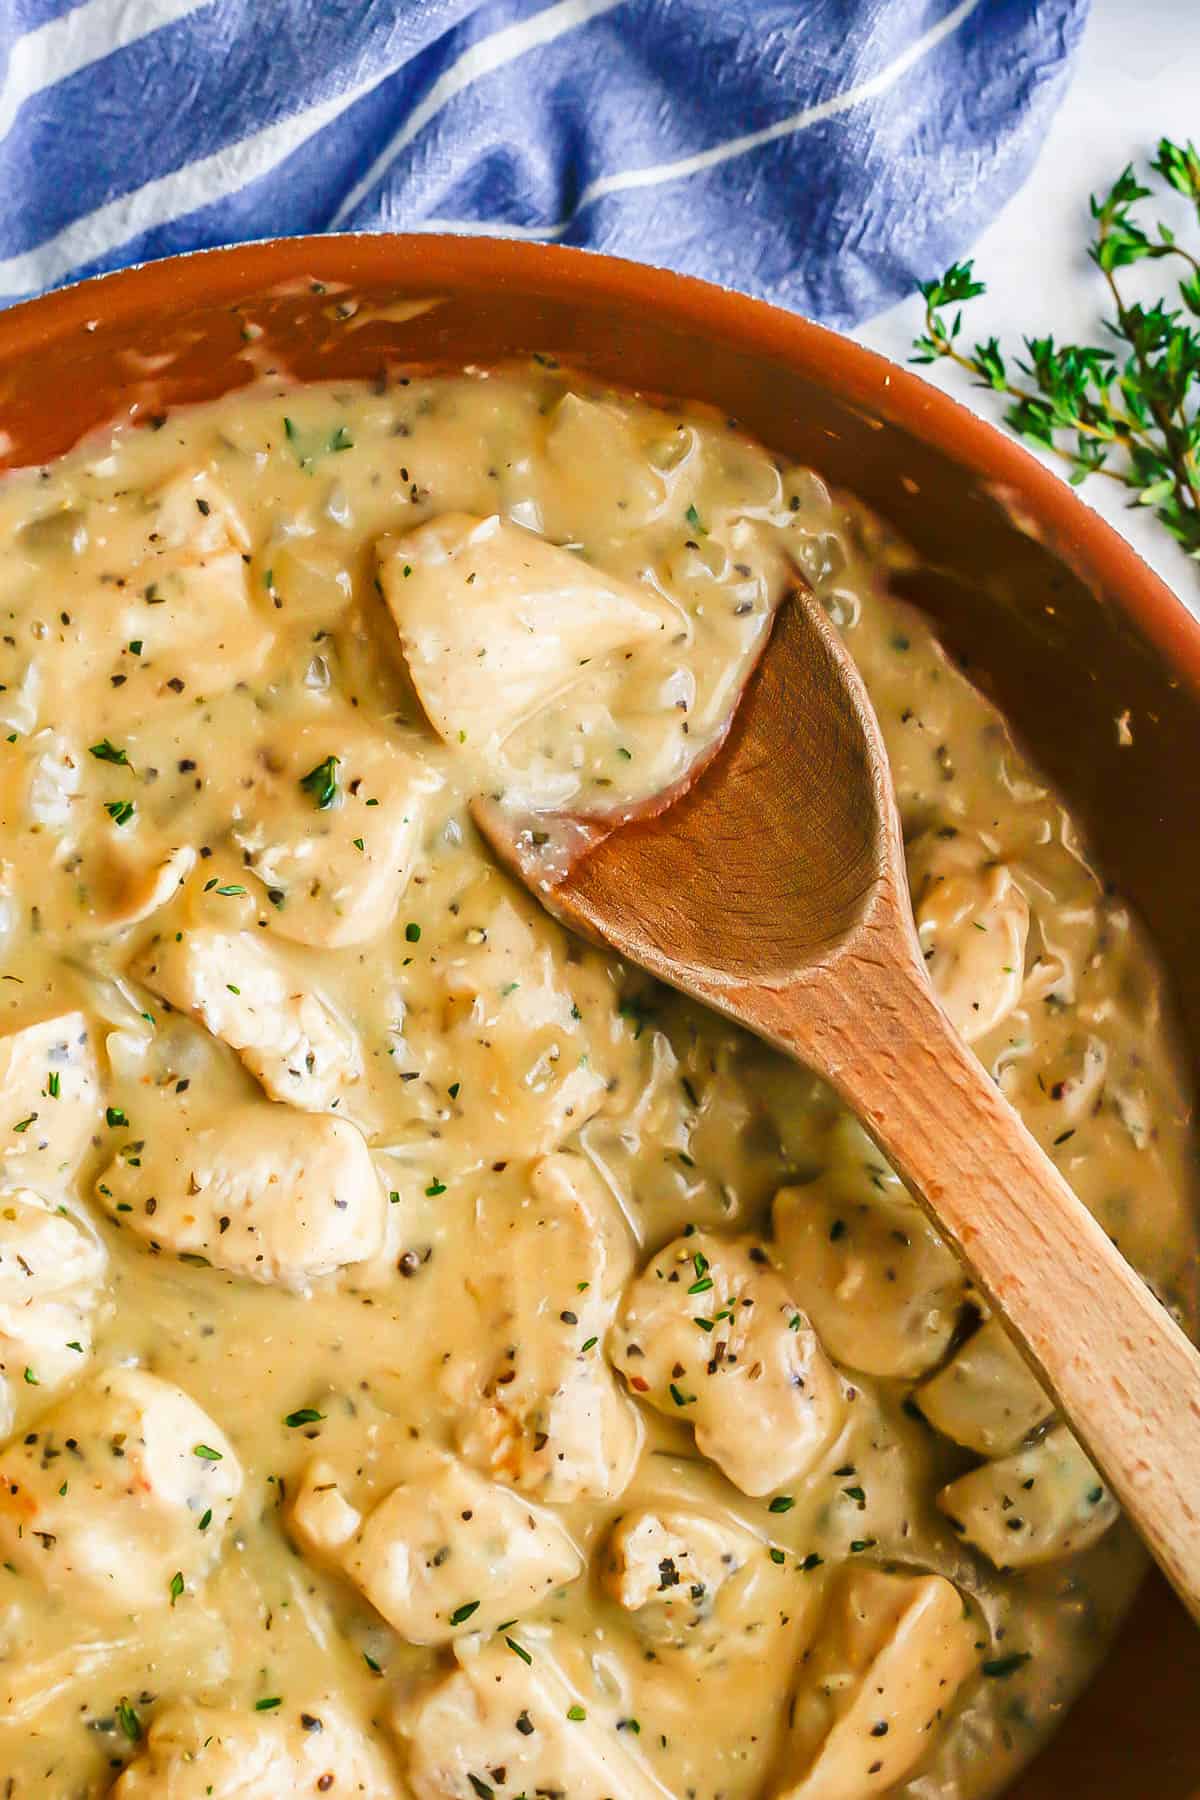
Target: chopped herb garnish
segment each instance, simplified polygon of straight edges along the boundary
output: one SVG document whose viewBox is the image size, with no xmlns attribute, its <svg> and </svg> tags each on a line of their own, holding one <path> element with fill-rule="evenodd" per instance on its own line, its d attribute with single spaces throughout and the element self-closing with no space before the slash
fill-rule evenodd
<svg viewBox="0 0 1200 1800">
<path fill-rule="evenodd" d="M 687 523 L 703 535 L 707 535 L 707 530 L 695 505 L 691 504 L 687 509 L 685 516 Z"/>
<path fill-rule="evenodd" d="M 769 1504 L 768 1511 L 773 1514 L 781 1514 L 792 1510 L 795 1504 L 794 1498 L 786 1495 L 780 1495 L 773 1498 Z"/>
<path fill-rule="evenodd" d="M 105 802 L 105 809 L 116 825 L 123 826 L 133 818 L 135 811 L 135 807 L 133 802 L 126 800 Z"/>
<path fill-rule="evenodd" d="M 319 810 L 326 810 L 334 804 L 338 791 L 335 772 L 340 760 L 336 755 L 330 754 L 300 779 L 299 784 L 302 789 L 310 794 Z"/>
<path fill-rule="evenodd" d="M 382 1666 L 369 1653 L 364 1650 L 362 1654 L 364 1661 L 368 1667 L 374 1674 L 382 1674 Z"/>
<path fill-rule="evenodd" d="M 677 1407 L 684 1407 L 689 1404 L 694 1403 L 696 1399 L 696 1395 L 685 1395 L 673 1381 L 669 1386 L 669 1391 L 672 1398 Z"/>
<path fill-rule="evenodd" d="M 571 1722 L 581 1722 L 585 1720 L 587 1716 L 585 1708 L 578 1704 L 574 1704 L 568 1708 L 566 1716 Z"/>
<path fill-rule="evenodd" d="M 481 1603 L 477 1600 L 462 1603 L 449 1615 L 449 1622 L 452 1627 L 456 1627 L 472 1617 Z"/>
<path fill-rule="evenodd" d="M 408 922 L 405 928 L 405 938 L 407 942 L 412 943 L 419 942 L 421 937 L 421 928 L 420 924 L 413 922 Z"/>
<path fill-rule="evenodd" d="M 32 1368 L 26 1366 L 24 1370 L 24 1380 L 26 1384 L 33 1386 L 41 1385 Z"/>
<path fill-rule="evenodd" d="M 261 1699 L 255 1702 L 255 1709 L 258 1713 L 273 1710 L 282 1705 L 282 1698 L 278 1696 L 274 1696 Z"/>
<path fill-rule="evenodd" d="M 223 1460 L 223 1453 L 205 1444 L 198 1444 L 193 1447 L 193 1455 L 202 1460 L 213 1462 Z"/>
<path fill-rule="evenodd" d="M 446 1184 L 435 1178 L 425 1189 L 426 1196 L 431 1197 L 439 1196 L 447 1191 Z"/>
<path fill-rule="evenodd" d="M 211 1523 L 213 1515 L 211 1508 L 205 1510 L 198 1523 L 198 1530 L 202 1532 L 206 1531 Z"/>
<path fill-rule="evenodd" d="M 142 1738 L 143 1730 L 138 1713 L 123 1697 L 115 1709 L 116 1717 L 123 1733 L 130 1743 L 138 1743 Z"/>
<path fill-rule="evenodd" d="M 61 1097 L 61 1075 L 56 1071 L 48 1073 L 47 1084 L 47 1090 L 48 1096 L 57 1099 Z"/>
<path fill-rule="evenodd" d="M 619 1015 L 635 1025 L 634 1035 L 635 1041 L 640 1037 L 647 1024 L 653 1023 L 657 1015 L 654 1009 L 645 1001 L 635 996 L 621 1001 L 617 1009 Z"/>
<path fill-rule="evenodd" d="M 114 764 L 128 766 L 129 761 L 126 751 L 113 745 L 106 737 L 101 742 L 90 747 L 90 754 L 99 760 Z"/>
<path fill-rule="evenodd" d="M 312 1407 L 305 1407 L 297 1410 L 287 1415 L 283 1422 L 289 1428 L 297 1428 L 307 1425 L 322 1422 L 326 1416 Z"/>
<path fill-rule="evenodd" d="M 504 1640 L 507 1647 L 528 1665 L 532 1664 L 532 1656 L 521 1644 L 511 1637 L 506 1637 Z"/>
<path fill-rule="evenodd" d="M 339 425 L 331 435 L 327 444 L 327 449 L 331 452 L 338 452 L 347 450 L 354 447 L 354 441 L 345 425 Z"/>
<path fill-rule="evenodd" d="M 14 1123 L 12 1129 L 17 1133 L 22 1134 L 26 1132 L 31 1124 L 35 1122 L 38 1116 L 36 1111 L 31 1113 L 21 1120 Z"/>
<path fill-rule="evenodd" d="M 218 886 L 216 890 L 219 896 L 230 897 L 242 896 L 246 894 L 246 888 L 240 884 L 232 883 Z"/>
<path fill-rule="evenodd" d="M 110 1128 L 125 1127 L 129 1123 L 126 1113 L 119 1107 L 109 1105 L 106 1109 L 106 1123 Z"/>
<path fill-rule="evenodd" d="M 581 1345 L 581 1353 L 585 1353 L 594 1348 L 598 1341 L 597 1336 L 591 1336 Z"/>
<path fill-rule="evenodd" d="M 172 1607 L 178 1599 L 185 1592 L 185 1584 L 182 1572 L 177 1571 L 171 1579 L 169 1589 Z"/>
<path fill-rule="evenodd" d="M 687 1290 L 688 1296 L 695 1296 L 711 1290 L 714 1285 L 712 1278 L 708 1276 L 704 1276 L 692 1283 Z"/>
<path fill-rule="evenodd" d="M 769 1555 L 772 1562 L 778 1565 L 782 1565 L 785 1561 L 785 1552 L 776 1546 L 769 1549 Z"/>
</svg>

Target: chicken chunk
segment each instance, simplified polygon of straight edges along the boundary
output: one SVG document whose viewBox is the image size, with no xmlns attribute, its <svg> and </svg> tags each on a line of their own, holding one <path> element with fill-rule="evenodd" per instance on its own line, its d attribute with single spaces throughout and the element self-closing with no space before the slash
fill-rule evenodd
<svg viewBox="0 0 1200 1800">
<path fill-rule="evenodd" d="M 299 1706 L 290 1698 L 279 1709 L 268 1712 L 223 1710 L 186 1701 L 169 1705 L 155 1715 L 143 1749 L 112 1788 L 112 1800 L 301 1800 L 302 1796 L 329 1794 L 332 1800 L 399 1800 L 403 1792 L 392 1756 L 328 1694 L 318 1694 Z"/>
<path fill-rule="evenodd" d="M 240 554 L 250 548 L 250 535 L 245 520 L 227 489 L 206 469 L 181 471 L 151 495 L 152 529 L 146 541 L 155 547 L 155 554 L 183 553 L 196 559 L 235 549 Z"/>
<path fill-rule="evenodd" d="M 74 1012 L 41 1020 L 0 1038 L 0 1164 L 10 1177 L 43 1193 L 53 1193 L 74 1174 L 96 1128 L 99 1114 L 98 1070 L 89 1022 L 82 1013 Z"/>
<path fill-rule="evenodd" d="M 304 1470 L 290 1508 L 289 1525 L 292 1537 L 302 1549 L 315 1557 L 340 1564 L 345 1551 L 362 1528 L 363 1514 L 348 1500 L 335 1465 L 321 1458 L 315 1458 Z"/>
<path fill-rule="evenodd" d="M 948 1350 L 966 1300 L 968 1284 L 962 1265 L 933 1229 L 871 1139 L 849 1112 L 839 1109 L 815 1154 L 826 1164 L 820 1177 L 805 1186 L 780 1190 L 774 1205 L 774 1227 L 783 1273 L 832 1355 L 850 1368 L 878 1376 L 913 1379 L 935 1366 Z"/>
<path fill-rule="evenodd" d="M 556 405 L 546 433 L 545 477 L 541 509 L 551 536 L 566 535 L 583 515 L 589 518 L 589 535 L 597 530 L 619 535 L 648 522 L 674 497 L 683 516 L 690 493 L 681 498 L 647 454 L 635 425 L 621 408 L 600 400 L 568 392 Z"/>
<path fill-rule="evenodd" d="M 983 1456 L 996 1457 L 1012 1452 L 1028 1435 L 1052 1416 L 1054 1405 L 1000 1323 L 994 1319 L 983 1324 L 942 1369 L 917 1388 L 913 1398 L 931 1424 L 951 1439 Z"/>
<path fill-rule="evenodd" d="M 380 579 L 421 704 L 435 729 L 447 743 L 465 742 L 472 754 L 495 755 L 513 729 L 576 683 L 587 666 L 678 629 L 680 617 L 651 587 L 637 588 L 613 579 L 529 531 L 499 519 L 447 513 L 380 547 Z"/>
<path fill-rule="evenodd" d="M 846 1366 L 871 1375 L 912 1379 L 934 1366 L 945 1355 L 960 1317 L 967 1285 L 961 1266 L 912 1202 L 849 1203 L 827 1180 L 781 1190 L 774 1201 L 773 1222 L 781 1269 L 789 1288 L 806 1309 L 828 1351 Z"/>
<path fill-rule="evenodd" d="M 62 857 L 64 845 L 69 847 L 74 842 L 74 828 L 80 821 L 83 809 L 83 756 L 77 746 L 65 733 L 47 726 L 29 738 L 24 816 L 33 830 L 53 832 L 56 859 Z"/>
<path fill-rule="evenodd" d="M 87 925 L 101 937 L 123 932 L 143 921 L 174 899 L 186 882 L 196 862 L 196 852 L 190 845 L 172 847 L 165 855 L 157 854 L 149 862 L 138 853 L 124 846 L 117 847 L 102 860 L 94 860 L 88 895 Z"/>
<path fill-rule="evenodd" d="M 530 1173 L 528 1195 L 516 1210 L 488 1211 L 479 1222 L 475 1267 L 467 1282 L 479 1314 L 478 1344 L 492 1346 L 476 1358 L 462 1357 L 448 1364 L 444 1390 L 459 1418 L 458 1445 L 465 1458 L 494 1478 L 547 1502 L 617 1498 L 631 1478 L 641 1444 L 641 1422 L 616 1383 L 602 1351 L 619 1287 L 630 1265 L 629 1237 L 614 1204 L 583 1157 L 563 1153 L 542 1159 Z"/>
<path fill-rule="evenodd" d="M 804 1659 L 774 1793 L 776 1800 L 858 1800 L 892 1791 L 929 1753 L 962 1685 L 980 1664 L 980 1632 L 954 1585 L 938 1575 L 912 1576 L 859 1569 L 843 1574 L 813 1646 Z"/>
<path fill-rule="evenodd" d="M 19 1573 L 86 1610 L 120 1615 L 167 1607 L 185 1590 L 201 1581 L 217 1557 L 242 1483 L 238 1457 L 216 1423 L 179 1388 L 150 1374 L 119 1367 L 97 1376 L 61 1400 L 23 1438 L 0 1453 L 0 1557 Z"/>
<path fill-rule="evenodd" d="M 612 1335 L 615 1363 L 633 1391 L 665 1415 L 693 1426 L 697 1445 L 745 1494 L 762 1495 L 807 1472 L 837 1433 L 844 1413 L 841 1385 L 809 1323 L 762 1249 L 748 1240 L 732 1241 L 698 1233 L 675 1240 L 657 1255 L 629 1289 Z M 697 1318 L 711 1324 L 711 1330 L 697 1327 Z"/>
<path fill-rule="evenodd" d="M 1021 1569 L 1077 1553 L 1097 1542 L 1119 1517 L 1117 1501 L 1069 1430 L 1059 1425 L 1034 1446 L 983 1465 L 947 1485 L 937 1496 L 938 1505 L 965 1539 L 1000 1569 Z"/>
<path fill-rule="evenodd" d="M 475 1800 L 485 1785 L 492 1794 L 498 1785 L 492 1772 L 501 1767 L 506 1771 L 504 1794 L 569 1796 L 570 1800 L 667 1800 L 666 1792 L 647 1770 L 627 1732 L 618 1731 L 618 1715 L 573 1689 L 544 1646 L 530 1664 L 515 1655 L 498 1639 L 475 1654 L 462 1656 L 461 1666 L 408 1708 L 398 1723 L 409 1741 L 408 1781 L 416 1800 Z"/>
<path fill-rule="evenodd" d="M 441 777 L 396 735 L 365 727 L 349 709 L 323 723 L 283 726 L 259 748 L 243 786 L 232 836 L 244 855 L 247 871 L 263 884 L 275 908 L 271 928 L 296 942 L 329 948 L 358 944 L 376 936 L 388 926 L 408 881 L 430 800 Z"/>
<path fill-rule="evenodd" d="M 721 1590 L 757 1551 L 761 1557 L 762 1541 L 729 1520 L 680 1508 L 635 1510 L 618 1521 L 610 1537 L 602 1567 L 602 1582 L 619 1605 L 634 1614 L 640 1630 L 655 1640 L 679 1645 L 711 1616 Z"/>
<path fill-rule="evenodd" d="M 139 540 L 126 546 L 127 566 L 135 573 L 123 590 L 129 597 L 110 619 L 108 634 L 121 644 L 133 639 L 146 641 L 145 654 L 164 677 L 185 675 L 190 692 L 213 691 L 254 675 L 262 666 L 274 641 L 273 631 L 251 601 L 247 566 L 250 535 L 228 491 L 205 469 L 181 472 L 150 497 L 148 514 L 139 523 Z"/>
<path fill-rule="evenodd" d="M 113 670 L 118 669 L 122 695 L 138 711 L 175 704 L 172 682 L 187 690 L 182 706 L 226 690 L 260 673 L 275 640 L 267 604 L 256 606 L 249 579 L 249 536 L 243 519 L 224 485 L 206 468 L 183 469 L 152 492 L 127 492 L 93 500 L 67 566 L 58 565 L 56 607 L 69 607 L 70 626 L 55 655 L 40 657 L 38 711 L 46 719 L 97 719 L 111 706 Z"/>
<path fill-rule="evenodd" d="M 506 1619 L 521 1617 L 556 1589 L 578 1578 L 583 1560 L 565 1529 L 554 1517 L 452 1460 L 438 1470 L 397 1487 L 363 1518 L 341 1494 L 336 1474 L 328 1463 L 311 1465 L 292 1508 L 292 1531 L 303 1547 L 332 1557 L 399 1635 L 414 1644 L 446 1644 L 458 1630 L 489 1632 Z"/>
<path fill-rule="evenodd" d="M 331 628 L 353 598 L 354 585 L 346 556 L 337 545 L 325 544 L 317 533 L 302 534 L 288 529 L 288 535 L 265 546 L 258 560 L 257 577 L 262 590 L 270 595 L 285 624 L 295 627 L 298 623 Z"/>
<path fill-rule="evenodd" d="M 53 1206 L 28 1189 L 18 1189 L 0 1195 L 0 1437 L 11 1430 L 19 1399 L 29 1398 L 31 1388 L 41 1399 L 84 1368 L 91 1348 L 92 1323 L 108 1262 L 101 1242 L 70 1214 Z"/>
<path fill-rule="evenodd" d="M 947 840 L 930 835 L 916 842 L 909 857 L 909 874 L 918 932 L 930 978 L 945 1011 L 966 1042 L 975 1042 L 1002 1023 L 1018 1002 L 1024 980 L 1029 904 L 1006 864 L 991 857 L 980 842 L 961 834 Z"/>
<path fill-rule="evenodd" d="M 230 1045 L 271 1098 L 310 1111 L 345 1110 L 363 1076 L 362 1050 L 352 1029 L 280 954 L 250 932 L 227 932 L 201 926 L 155 940 L 134 964 L 130 972 L 174 1006 L 198 1019 L 207 1030 Z"/>
<path fill-rule="evenodd" d="M 232 1106 L 225 1114 L 179 1137 L 152 1134 L 134 1157 L 123 1146 L 96 1184 L 97 1197 L 114 1220 L 147 1241 L 153 1252 L 167 1250 L 259 1282 L 304 1291 L 312 1281 L 369 1258 L 381 1247 L 388 1201 L 364 1139 L 354 1126 L 343 1120 L 253 1101 Z"/>
<path fill-rule="evenodd" d="M 535 1156 L 555 1149 L 597 1113 L 603 1103 L 612 1062 L 597 1019 L 616 1016 L 606 974 L 583 962 L 573 964 L 560 935 L 523 899 L 496 891 L 495 881 L 464 901 L 461 916 L 470 920 L 461 940 L 440 954 L 432 1005 L 415 1008 L 404 1026 L 409 1060 L 422 1066 L 428 1091 L 443 1093 L 452 1081 L 461 1092 L 456 1120 L 439 1131 L 461 1136 L 464 1161 L 485 1145 L 488 1161 Z"/>
</svg>

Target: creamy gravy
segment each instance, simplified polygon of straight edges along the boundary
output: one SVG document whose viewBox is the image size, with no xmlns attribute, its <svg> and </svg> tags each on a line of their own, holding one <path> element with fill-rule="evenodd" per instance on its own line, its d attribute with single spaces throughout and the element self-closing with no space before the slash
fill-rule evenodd
<svg viewBox="0 0 1200 1800">
<path fill-rule="evenodd" d="M 916 614 L 885 592 L 899 551 L 861 511 L 695 407 L 665 411 L 534 367 L 361 386 L 257 387 L 141 431 L 125 430 L 0 486 L 0 1157 L 0 1794 L 8 1800 L 281 1800 L 290 1795 L 845 1800 L 885 1792 L 958 1800 L 998 1789 L 1052 1728 L 1097 1660 L 1142 1571 L 1142 1557 L 1099 1479 L 879 1154 L 821 1085 L 725 1024 L 566 935 L 496 868 L 469 822 L 472 796 L 498 792 L 521 809 L 620 810 L 677 779 L 719 733 L 795 566 L 846 632 L 882 720 L 903 816 L 921 934 L 943 1003 L 1071 1183 L 1164 1298 L 1189 1318 L 1195 1257 L 1190 1106 L 1152 952 L 1090 865 L 1070 816 Z"/>
</svg>

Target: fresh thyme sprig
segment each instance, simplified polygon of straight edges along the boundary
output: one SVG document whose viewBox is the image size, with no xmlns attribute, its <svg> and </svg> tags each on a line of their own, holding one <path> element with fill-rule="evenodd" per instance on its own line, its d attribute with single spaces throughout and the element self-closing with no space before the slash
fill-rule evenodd
<svg viewBox="0 0 1200 1800">
<path fill-rule="evenodd" d="M 1025 356 L 1011 359 L 1025 380 L 1011 380 L 999 342 L 994 336 L 966 351 L 960 342 L 963 304 L 986 292 L 970 261 L 953 264 L 939 279 L 920 286 L 925 302 L 925 333 L 914 340 L 913 363 L 950 359 L 986 387 L 1011 398 L 1004 421 L 1021 436 L 1064 459 L 1075 485 L 1098 473 L 1133 490 L 1132 503 L 1151 508 L 1190 556 L 1200 559 L 1200 335 L 1186 315 L 1200 319 L 1200 259 L 1161 221 L 1148 233 L 1134 209 L 1153 194 L 1128 165 L 1104 198 L 1091 197 L 1094 232 L 1088 253 L 1104 277 L 1115 315 L 1104 322 L 1117 347 L 1055 343 L 1053 336 L 1024 338 Z M 1200 153 L 1191 142 L 1183 147 L 1164 137 L 1150 166 L 1162 182 L 1191 201 L 1200 224 Z M 1179 307 L 1162 298 L 1148 305 L 1125 298 L 1118 272 L 1140 262 L 1170 260 L 1176 264 Z"/>
</svg>

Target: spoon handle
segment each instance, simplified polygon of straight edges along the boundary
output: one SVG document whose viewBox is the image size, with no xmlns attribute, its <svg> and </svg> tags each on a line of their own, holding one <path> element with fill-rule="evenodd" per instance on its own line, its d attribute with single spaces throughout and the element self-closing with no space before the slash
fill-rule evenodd
<svg viewBox="0 0 1200 1800">
<path fill-rule="evenodd" d="M 1200 1622 L 1200 1354 L 1072 1191 L 950 1023 L 919 972 L 863 962 L 842 967 L 839 980 L 791 990 L 756 990 L 759 1029 L 826 1076 L 852 1108 L 1005 1319 L 1193 1616 Z"/>
</svg>

